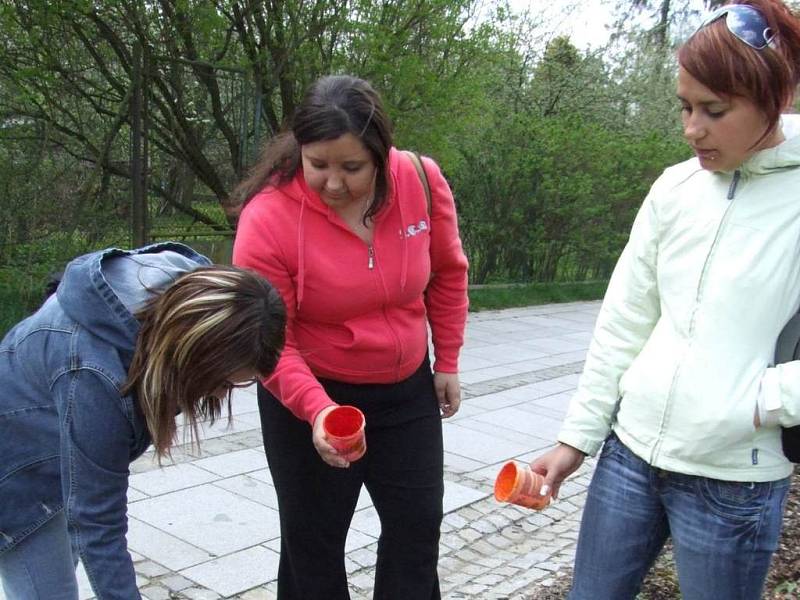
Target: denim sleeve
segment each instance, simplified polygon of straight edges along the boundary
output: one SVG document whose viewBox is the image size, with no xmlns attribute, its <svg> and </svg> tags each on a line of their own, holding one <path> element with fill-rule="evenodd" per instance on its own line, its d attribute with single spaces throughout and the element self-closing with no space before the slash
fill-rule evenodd
<svg viewBox="0 0 800 600">
<path fill-rule="evenodd" d="M 74 552 L 78 553 L 98 600 L 123 600 L 140 599 L 132 560 L 127 549 L 127 495 L 130 455 L 134 437 L 131 415 L 125 415 L 118 388 L 100 372 L 83 368 L 61 378 L 56 390 L 61 419 L 61 471 L 64 502 Z"/>
</svg>

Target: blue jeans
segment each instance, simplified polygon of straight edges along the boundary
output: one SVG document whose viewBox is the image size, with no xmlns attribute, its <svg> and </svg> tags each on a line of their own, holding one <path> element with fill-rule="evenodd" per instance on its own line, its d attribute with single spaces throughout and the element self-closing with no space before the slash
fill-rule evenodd
<svg viewBox="0 0 800 600">
<path fill-rule="evenodd" d="M 73 559 L 65 516 L 62 510 L 48 522 L 8 551 L 0 556 L 0 577 L 7 600 L 78 600 L 78 587 L 75 572 L 77 561 Z"/>
<path fill-rule="evenodd" d="M 574 578 L 569 600 L 623 600 L 635 598 L 645 575 L 670 535 L 672 539 L 681 594 L 684 600 L 756 600 L 760 598 L 772 554 L 777 548 L 790 479 L 761 483 L 730 482 L 664 471 L 653 467 L 635 455 L 613 434 L 605 442 L 589 490 L 582 519 L 575 562 Z"/>
</svg>

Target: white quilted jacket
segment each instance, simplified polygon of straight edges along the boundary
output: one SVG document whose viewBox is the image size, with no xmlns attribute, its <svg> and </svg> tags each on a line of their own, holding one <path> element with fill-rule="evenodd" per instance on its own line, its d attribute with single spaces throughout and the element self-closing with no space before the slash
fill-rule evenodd
<svg viewBox="0 0 800 600">
<path fill-rule="evenodd" d="M 653 466 L 672 471 L 734 481 L 770 481 L 790 475 L 792 466 L 781 453 L 779 425 L 800 424 L 800 360 L 771 367 L 777 336 L 800 303 L 800 117 L 785 115 L 782 124 L 787 141 L 754 155 L 735 173 L 713 173 L 702 169 L 695 158 L 670 168 L 656 181 L 638 213 L 629 240 L 614 271 L 597 323 L 581 379 L 558 440 L 594 455 L 612 428 L 630 449 Z M 759 404 L 768 424 L 755 428 L 752 420 Z"/>
</svg>

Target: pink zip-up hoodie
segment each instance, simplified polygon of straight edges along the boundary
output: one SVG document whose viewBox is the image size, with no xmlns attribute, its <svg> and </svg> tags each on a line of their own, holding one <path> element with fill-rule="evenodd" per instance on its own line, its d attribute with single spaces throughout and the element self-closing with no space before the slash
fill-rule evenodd
<svg viewBox="0 0 800 600">
<path fill-rule="evenodd" d="M 409 157 L 393 148 L 389 156 L 391 185 L 386 204 L 375 217 L 372 245 L 365 243 L 306 184 L 300 168 L 292 181 L 280 187 L 268 186 L 252 198 L 241 213 L 233 253 L 233 264 L 252 269 L 267 278 L 281 293 L 288 309 L 286 346 L 276 369 L 264 385 L 296 415 L 312 424 L 321 410 L 334 404 L 317 380 L 316 376 L 351 383 L 395 383 L 408 377 L 419 367 L 428 349 L 428 322 L 431 327 L 436 372 L 457 373 L 467 313 L 467 260 L 462 248 L 452 192 L 435 162 L 423 157 L 432 197 L 430 215 L 420 177 Z"/>
</svg>

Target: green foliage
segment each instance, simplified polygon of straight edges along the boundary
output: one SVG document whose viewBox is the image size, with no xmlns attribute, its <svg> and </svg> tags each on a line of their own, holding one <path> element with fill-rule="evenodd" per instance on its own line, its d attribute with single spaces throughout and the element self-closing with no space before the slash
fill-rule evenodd
<svg viewBox="0 0 800 600">
<path fill-rule="evenodd" d="M 52 235 L 80 231 L 82 236 L 91 240 L 107 236 L 115 227 L 127 227 L 125 217 L 90 191 L 97 182 L 96 172 L 66 155 L 50 153 L 32 138 L 37 134 L 35 126 L 21 124 L 0 129 L 0 260 L 0 264 L 14 254 L 14 246 L 47 239 Z"/>
<path fill-rule="evenodd" d="M 458 201 L 464 239 L 471 264 L 471 282 L 480 283 L 491 281 L 569 281 L 608 277 L 624 244 L 633 218 L 649 187 L 664 167 L 688 156 L 686 146 L 673 132 L 664 132 L 663 118 L 649 124 L 629 117 L 626 88 L 614 82 L 603 63 L 590 56 L 582 56 L 566 39 L 557 37 L 547 47 L 530 80 L 519 83 L 516 90 L 506 89 L 504 96 L 509 102 L 496 102 L 493 113 L 485 115 L 481 132 L 461 143 L 463 163 L 451 177 Z"/>
<path fill-rule="evenodd" d="M 792 581 L 785 581 L 780 584 L 775 588 L 774 593 L 781 597 L 794 598 L 796 593 L 798 592 L 798 582 Z"/>
<path fill-rule="evenodd" d="M 555 37 L 544 47 L 537 43 L 551 29 L 534 14 L 516 15 L 503 0 L 487 4 L 474 0 L 370 0 L 265 2 L 170 0 L 156 3 L 65 0 L 54 2 L 11 0 L 0 7 L 0 268 L 18 265 L 20 256 L 40 256 L 44 271 L 52 266 L 47 249 L 62 247 L 65 239 L 80 239 L 83 248 L 128 244 L 131 188 L 130 181 L 131 101 L 137 79 L 134 46 L 141 47 L 150 155 L 148 175 L 149 208 L 153 237 L 204 240 L 215 255 L 225 256 L 233 216 L 226 198 L 264 137 L 278 131 L 311 81 L 324 73 L 349 72 L 369 79 L 381 92 L 395 124 L 396 144 L 436 157 L 454 188 L 473 282 L 582 280 L 607 278 L 647 189 L 665 166 L 686 157 L 675 110 L 673 65 L 665 52 L 632 35 L 623 54 L 581 52 L 565 37 Z M 61 257 L 79 249 L 67 243 Z"/>
<path fill-rule="evenodd" d="M 62 271 L 71 259 L 101 247 L 128 245 L 119 241 L 124 235 L 109 228 L 106 232 L 106 237 L 98 239 L 88 237 L 76 231 L 70 233 L 56 232 L 40 237 L 29 242 L 9 245 L 0 265 L 0 338 L 14 324 L 35 310 L 43 301 L 45 288 L 50 280 Z"/>
<path fill-rule="evenodd" d="M 478 287 L 470 288 L 469 294 L 470 306 L 470 311 L 493 310 L 508 308 L 543 304 L 592 300 L 597 300 L 603 298 L 608 281 L 589 281 L 587 282 L 559 283 L 541 283 L 522 285 L 507 285 Z"/>
<path fill-rule="evenodd" d="M 42 299 L 42 292 L 45 283 L 28 279 L 20 280 L 17 273 L 0 270 L 0 339 L 15 324 L 34 311 L 38 304 Z"/>
</svg>

